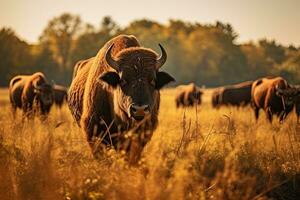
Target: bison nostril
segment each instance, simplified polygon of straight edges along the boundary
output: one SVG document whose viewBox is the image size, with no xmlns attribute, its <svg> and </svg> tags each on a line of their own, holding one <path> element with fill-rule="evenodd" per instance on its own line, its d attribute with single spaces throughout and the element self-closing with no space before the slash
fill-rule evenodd
<svg viewBox="0 0 300 200">
<path fill-rule="evenodd" d="M 137 105 L 133 104 L 130 108 L 130 111 L 132 114 L 141 116 L 146 114 L 149 113 L 150 109 L 149 105 Z"/>
</svg>

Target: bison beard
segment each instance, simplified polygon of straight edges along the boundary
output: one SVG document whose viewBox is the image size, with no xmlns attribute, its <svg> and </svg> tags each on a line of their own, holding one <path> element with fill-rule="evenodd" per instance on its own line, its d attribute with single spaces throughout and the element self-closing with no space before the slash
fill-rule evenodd
<svg viewBox="0 0 300 200">
<path fill-rule="evenodd" d="M 160 95 L 159 90 L 165 85 L 174 80 L 168 73 L 159 71 L 159 68 L 165 63 L 167 55 L 162 46 L 160 46 L 162 53 L 160 57 L 152 50 L 140 46 L 138 41 L 134 36 L 120 35 L 107 42 L 100 50 L 96 56 L 87 60 L 78 62 L 74 68 L 73 79 L 69 90 L 68 99 L 69 108 L 77 123 L 85 133 L 88 141 L 94 153 L 98 150 L 97 146 L 111 146 L 118 150 L 125 150 L 128 154 L 129 163 L 135 163 L 139 158 L 144 145 L 149 141 L 157 125 L 157 120 L 160 101 Z"/>
</svg>

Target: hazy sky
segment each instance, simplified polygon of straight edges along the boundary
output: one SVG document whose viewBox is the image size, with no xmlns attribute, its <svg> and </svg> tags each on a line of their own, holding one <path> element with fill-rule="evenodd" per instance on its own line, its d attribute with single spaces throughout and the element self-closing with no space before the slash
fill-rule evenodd
<svg viewBox="0 0 300 200">
<path fill-rule="evenodd" d="M 213 23 L 217 20 L 230 23 L 238 33 L 240 42 L 259 39 L 264 37 L 276 40 L 284 44 L 289 44 L 300 45 L 300 0 L 201 0 L 154 0 L 150 1 L 140 0 L 45 0 L 0 0 L 0 27 L 5 26 L 13 28 L 19 36 L 30 42 L 36 42 L 39 36 L 49 20 L 59 15 L 64 12 L 69 12 L 75 14 L 79 14 L 84 22 L 88 22 L 98 27 L 103 16 L 109 15 L 122 26 L 126 25 L 134 19 L 147 18 L 166 23 L 170 18 L 175 19 L 181 19 L 194 22 L 207 23 Z"/>
</svg>

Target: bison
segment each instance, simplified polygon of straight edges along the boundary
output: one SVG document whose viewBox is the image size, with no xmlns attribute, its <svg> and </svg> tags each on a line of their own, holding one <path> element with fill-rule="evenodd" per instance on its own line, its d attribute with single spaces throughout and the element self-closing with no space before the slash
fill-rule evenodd
<svg viewBox="0 0 300 200">
<path fill-rule="evenodd" d="M 66 87 L 59 85 L 55 84 L 54 86 L 53 84 L 54 101 L 55 104 L 60 108 L 61 108 L 64 102 L 67 101 L 67 95 L 68 91 Z"/>
<path fill-rule="evenodd" d="M 299 123 L 300 109 L 300 98 L 298 95 L 295 106 L 296 108 L 297 122 L 298 123 Z"/>
<path fill-rule="evenodd" d="M 175 100 L 176 104 L 176 107 L 179 108 L 180 106 L 185 107 L 187 107 L 201 104 L 201 97 L 203 93 L 200 89 L 200 88 L 195 85 L 194 83 L 191 83 L 187 85 L 181 85 L 176 88 L 177 92 Z"/>
<path fill-rule="evenodd" d="M 298 96 L 296 100 L 295 107 L 297 109 L 295 109 L 297 117 L 297 123 L 299 123 L 300 109 L 300 96 Z M 300 86 L 296 87 L 298 88 L 298 91 L 300 91 Z"/>
<path fill-rule="evenodd" d="M 263 78 L 258 80 L 253 83 L 252 88 L 251 94 L 252 98 L 252 105 L 254 110 L 256 121 L 259 117 L 259 109 L 263 109 L 265 112 L 269 121 L 272 122 L 273 113 L 279 117 L 280 124 L 282 123 L 290 112 L 292 111 L 296 98 L 300 93 L 296 88 L 292 87 L 288 84 L 286 80 L 281 77 L 275 77 L 273 78 Z"/>
<path fill-rule="evenodd" d="M 237 107 L 241 106 L 245 106 L 251 103 L 251 89 L 253 81 L 246 81 L 248 82 L 244 82 L 237 84 L 229 86 L 223 87 L 218 88 L 213 91 L 212 98 L 212 106 L 216 108 L 217 108 L 222 105 L 231 106 L 237 106 Z"/>
<path fill-rule="evenodd" d="M 295 101 L 295 110 L 297 118 L 297 123 L 299 123 L 300 109 L 300 96 L 297 96 L 296 100 Z M 293 87 L 297 89 L 299 92 L 300 90 L 300 85 L 294 85 Z"/>
<path fill-rule="evenodd" d="M 31 75 L 20 75 L 13 78 L 10 82 L 9 87 L 9 91 L 10 101 L 12 106 L 13 114 L 15 114 L 17 108 L 23 109 L 23 114 L 28 117 L 37 112 L 45 116 L 48 114 L 53 103 L 53 92 L 52 85 L 49 84 L 43 73 L 38 72 Z"/>
<path fill-rule="evenodd" d="M 211 101 L 213 108 L 219 108 L 221 105 L 221 100 L 223 99 L 221 99 L 224 88 L 225 87 L 221 87 L 214 89 L 212 93 Z"/>
<path fill-rule="evenodd" d="M 159 45 L 160 49 L 162 53 L 160 57 L 152 50 L 141 46 L 135 36 L 119 35 L 106 43 L 99 51 L 95 57 L 77 63 L 73 79 L 68 94 L 68 104 L 72 114 L 78 124 L 86 135 L 88 143 L 96 156 L 97 145 L 106 146 L 111 146 L 118 150 L 124 150 L 127 154 L 130 163 L 135 163 L 139 158 L 142 150 L 144 146 L 150 139 L 154 130 L 157 126 L 160 101 L 160 94 L 159 90 L 165 85 L 174 80 L 168 73 L 159 70 L 166 61 L 167 55 L 163 47 Z"/>
</svg>

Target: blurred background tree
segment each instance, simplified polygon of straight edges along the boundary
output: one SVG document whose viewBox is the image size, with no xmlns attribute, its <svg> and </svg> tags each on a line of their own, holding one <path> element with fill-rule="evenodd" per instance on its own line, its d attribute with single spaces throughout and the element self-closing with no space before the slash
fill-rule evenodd
<svg viewBox="0 0 300 200">
<path fill-rule="evenodd" d="M 33 61 L 34 57 L 31 53 L 31 46 L 27 43 L 19 38 L 12 29 L 6 28 L 2 28 L 0 31 L 0 73 L 1 77 L 0 82 L 0 86 L 8 86 L 10 78 L 16 75 L 20 73 L 20 72 L 25 73 L 30 73 L 33 66 Z"/>
<path fill-rule="evenodd" d="M 119 34 L 134 34 L 143 46 L 151 48 L 159 52 L 158 43 L 162 44 L 168 52 L 168 60 L 163 69 L 172 74 L 177 80 L 176 84 L 195 82 L 199 85 L 205 85 L 209 87 L 235 83 L 243 81 L 256 79 L 263 76 L 274 75 L 281 75 L 292 83 L 300 83 L 300 48 L 291 45 L 285 46 L 278 43 L 274 40 L 262 39 L 256 42 L 250 42 L 242 44 L 237 43 L 238 34 L 230 24 L 217 21 L 213 24 L 205 24 L 193 23 L 180 20 L 170 20 L 166 25 L 147 19 L 134 20 L 125 27 L 121 27 L 111 17 L 107 16 L 100 20 L 99 27 L 83 22 L 79 16 L 65 13 L 50 20 L 41 35 L 38 44 L 31 45 L 20 39 L 11 29 L 5 28 L 0 29 L 0 73 L 3 78 L 0 81 L 0 86 L 7 86 L 10 78 L 17 74 L 26 74 L 41 71 L 45 73 L 49 79 L 67 86 L 70 84 L 73 67 L 77 61 L 95 56 L 101 47 L 111 38 Z"/>
</svg>

